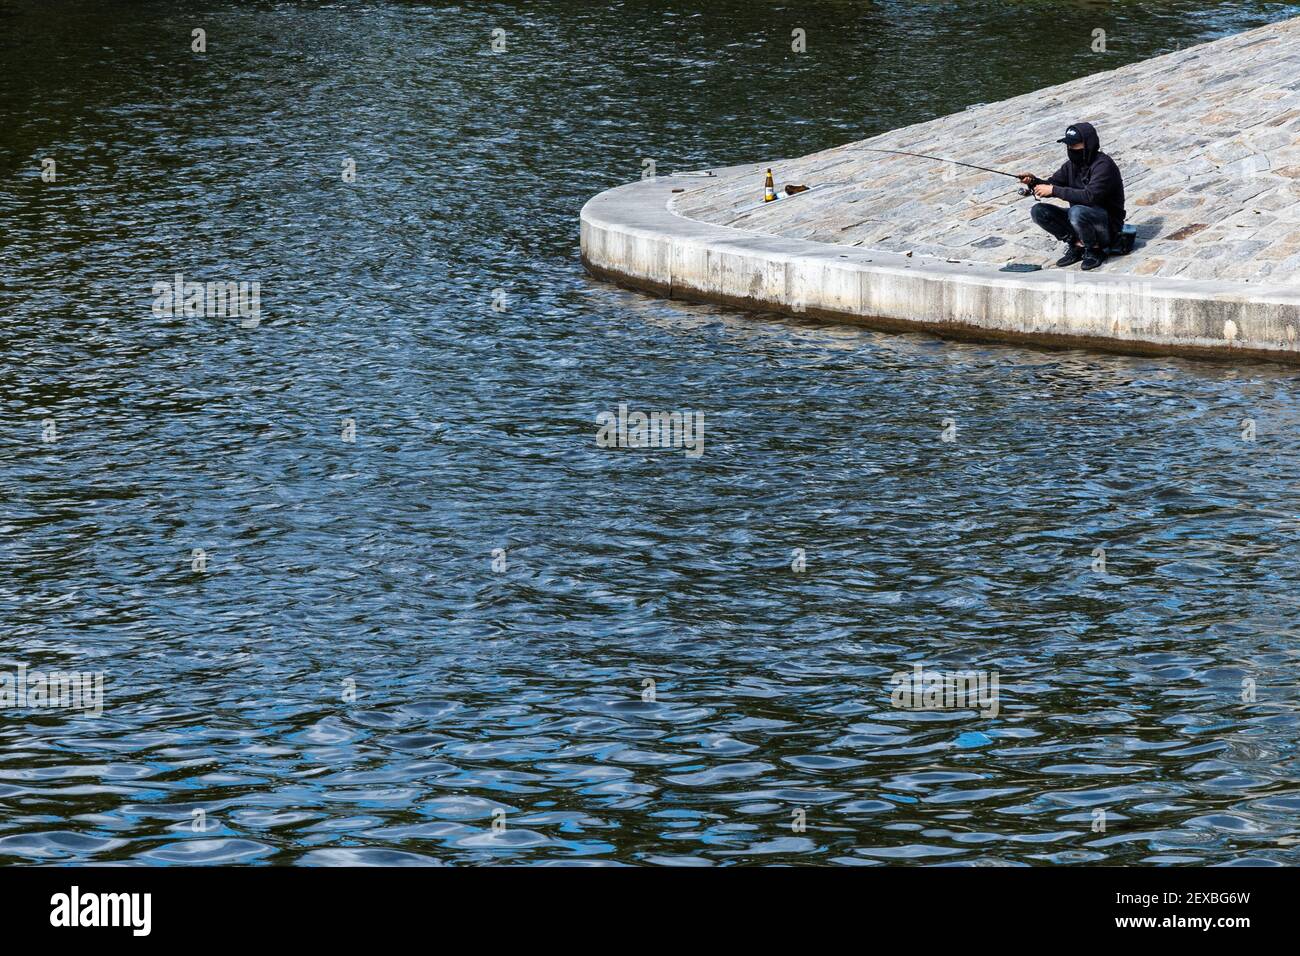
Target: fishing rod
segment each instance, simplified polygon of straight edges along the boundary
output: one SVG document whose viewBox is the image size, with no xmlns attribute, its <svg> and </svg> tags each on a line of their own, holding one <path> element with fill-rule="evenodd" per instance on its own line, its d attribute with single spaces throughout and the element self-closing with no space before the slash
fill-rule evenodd
<svg viewBox="0 0 1300 956">
<path fill-rule="evenodd" d="M 995 169 L 941 157 L 899 150 L 886 149 L 867 147 L 858 147 L 864 150 L 906 156 L 951 164 L 1017 179 L 1019 182 L 1019 177 L 1015 174 Z M 1031 177 L 1031 181 L 1026 187 L 1021 189 L 1021 195 L 1030 195 L 1034 186 L 1038 185 L 1044 182 L 1036 177 Z"/>
</svg>

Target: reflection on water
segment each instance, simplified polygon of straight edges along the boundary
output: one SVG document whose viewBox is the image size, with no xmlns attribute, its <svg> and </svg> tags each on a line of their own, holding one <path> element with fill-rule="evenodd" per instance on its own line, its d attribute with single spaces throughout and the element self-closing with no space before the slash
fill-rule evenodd
<svg viewBox="0 0 1300 956">
<path fill-rule="evenodd" d="M 993 4 L 813 2 L 755 18 L 748 5 L 530 3 L 513 10 L 409 5 L 67 5 L 66 17 L 2 8 L 0 378 L 0 672 L 19 666 L 106 673 L 104 716 L 9 708 L 0 723 L 0 861 L 185 863 L 664 862 L 672 863 L 1295 862 L 1296 640 L 1296 373 L 1284 369 L 972 346 L 655 301 L 588 281 L 577 264 L 577 209 L 595 191 L 639 176 L 646 157 L 665 170 L 799 154 L 1298 12 L 1275 4 Z M 623 403 L 640 410 L 700 410 L 707 419 L 706 453 L 598 449 L 595 416 Z M 998 715 L 892 708 L 890 678 L 914 667 L 999 676 Z M 262 322 L 152 314 L 154 282 L 259 281 Z M 787 53 L 791 28 L 808 28 L 808 54 Z M 1108 29 L 1110 54 L 1089 52 L 1094 27 Z M 1051 17 L 1056 32 L 1025 30 L 1025 15 Z M 207 29 L 208 53 L 189 52 L 194 27 Z M 58 181 L 40 181 L 43 157 L 57 159 Z"/>
</svg>

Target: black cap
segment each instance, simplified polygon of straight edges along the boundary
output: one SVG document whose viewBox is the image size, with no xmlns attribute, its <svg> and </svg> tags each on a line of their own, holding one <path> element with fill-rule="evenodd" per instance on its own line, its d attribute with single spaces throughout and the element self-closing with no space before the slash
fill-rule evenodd
<svg viewBox="0 0 1300 956">
<path fill-rule="evenodd" d="M 1082 143 L 1084 139 L 1083 135 L 1072 125 L 1066 132 L 1065 136 L 1056 142 L 1063 143 L 1071 146 Z"/>
</svg>

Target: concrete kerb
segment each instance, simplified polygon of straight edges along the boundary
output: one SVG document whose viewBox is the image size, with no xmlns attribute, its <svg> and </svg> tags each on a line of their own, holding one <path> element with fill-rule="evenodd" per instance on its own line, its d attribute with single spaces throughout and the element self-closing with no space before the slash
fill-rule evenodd
<svg viewBox="0 0 1300 956">
<path fill-rule="evenodd" d="M 685 218 L 670 209 L 674 194 L 700 179 L 682 175 L 646 179 L 603 192 L 586 203 L 581 212 L 581 259 L 593 276 L 663 296 L 750 309 L 841 320 L 887 330 L 913 330 L 966 339 L 1023 342 L 1062 347 L 1086 347 L 1130 353 L 1250 358 L 1299 363 L 1300 288 L 1230 282 L 1148 278 L 1071 270 L 1007 273 L 982 265 L 775 236 Z"/>
</svg>

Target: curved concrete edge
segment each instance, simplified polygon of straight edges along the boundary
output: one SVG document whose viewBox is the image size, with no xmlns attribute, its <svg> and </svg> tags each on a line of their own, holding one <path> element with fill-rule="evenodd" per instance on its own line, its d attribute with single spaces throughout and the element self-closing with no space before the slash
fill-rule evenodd
<svg viewBox="0 0 1300 956">
<path fill-rule="evenodd" d="M 689 190 L 698 177 L 676 175 L 644 180 L 608 190 L 587 201 L 581 212 L 581 252 L 583 264 L 595 277 L 657 295 L 742 308 L 848 321 L 884 330 L 924 331 L 955 338 L 1089 348 L 1135 354 L 1174 354 L 1300 362 L 1300 287 L 1169 279 L 1149 279 L 1054 269 L 1028 273 L 1003 273 L 983 266 L 768 235 L 688 219 L 671 211 L 674 190 Z M 798 202 L 799 195 L 778 201 Z"/>
</svg>

